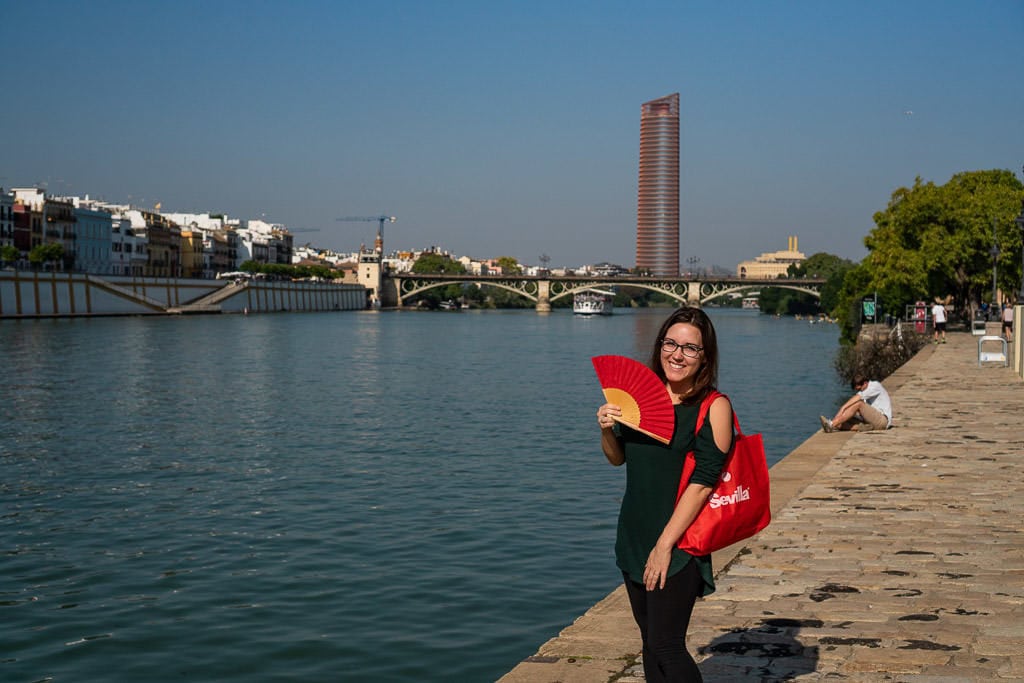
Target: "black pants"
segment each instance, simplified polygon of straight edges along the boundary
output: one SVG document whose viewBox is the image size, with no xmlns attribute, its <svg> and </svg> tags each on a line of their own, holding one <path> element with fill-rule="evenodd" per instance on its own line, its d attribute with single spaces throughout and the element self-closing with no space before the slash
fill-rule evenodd
<svg viewBox="0 0 1024 683">
<path fill-rule="evenodd" d="M 696 563 L 691 560 L 684 569 L 667 580 L 664 588 L 647 591 L 644 585 L 633 581 L 624 575 L 625 584 L 634 617 L 640 629 L 643 643 L 643 662 L 645 677 L 648 683 L 700 683 L 702 679 L 699 669 L 686 647 L 685 638 L 694 605 L 702 587 L 702 581 Z"/>
</svg>

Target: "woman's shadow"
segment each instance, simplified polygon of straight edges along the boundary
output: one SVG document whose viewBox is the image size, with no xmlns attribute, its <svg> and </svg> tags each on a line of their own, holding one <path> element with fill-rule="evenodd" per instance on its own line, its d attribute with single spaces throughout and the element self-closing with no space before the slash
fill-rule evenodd
<svg viewBox="0 0 1024 683">
<path fill-rule="evenodd" d="M 815 672 L 818 660 L 818 646 L 804 646 L 796 637 L 801 627 L 822 628 L 821 620 L 774 618 L 764 620 L 758 628 L 737 629 L 716 638 L 708 645 L 699 648 L 698 653 L 706 657 L 698 663 L 705 683 L 732 683 L 736 681 L 757 680 L 763 683 L 792 680 L 803 674 Z"/>
</svg>

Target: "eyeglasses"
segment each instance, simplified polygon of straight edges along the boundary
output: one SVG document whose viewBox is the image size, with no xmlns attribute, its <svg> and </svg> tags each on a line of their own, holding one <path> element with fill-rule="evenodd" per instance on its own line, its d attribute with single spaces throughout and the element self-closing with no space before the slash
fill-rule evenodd
<svg viewBox="0 0 1024 683">
<path fill-rule="evenodd" d="M 661 340 L 661 349 L 664 354 L 671 355 L 678 349 L 682 351 L 683 355 L 689 358 L 697 358 L 702 351 L 704 347 L 691 344 L 679 344 L 671 339 L 666 338 Z"/>
</svg>

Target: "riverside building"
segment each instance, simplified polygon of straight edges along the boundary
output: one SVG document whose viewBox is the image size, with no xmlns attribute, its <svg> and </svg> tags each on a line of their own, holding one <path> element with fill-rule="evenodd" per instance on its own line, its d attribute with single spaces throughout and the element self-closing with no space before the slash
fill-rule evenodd
<svg viewBox="0 0 1024 683">
<path fill-rule="evenodd" d="M 636 265 L 639 270 L 658 277 L 678 277 L 679 270 L 679 92 L 644 103 L 641 110 L 637 226 Z"/>
<path fill-rule="evenodd" d="M 738 277 L 744 277 L 756 279 L 768 279 L 781 277 L 786 275 L 790 265 L 798 265 L 807 257 L 798 250 L 798 236 L 788 236 L 788 250 L 764 253 L 752 260 L 745 261 L 738 264 L 736 273 Z"/>
</svg>

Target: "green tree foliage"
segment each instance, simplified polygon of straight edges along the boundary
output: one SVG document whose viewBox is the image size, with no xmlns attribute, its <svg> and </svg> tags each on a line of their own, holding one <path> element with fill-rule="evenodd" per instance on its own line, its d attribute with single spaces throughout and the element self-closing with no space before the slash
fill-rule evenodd
<svg viewBox="0 0 1024 683">
<path fill-rule="evenodd" d="M 515 258 L 508 256 L 502 256 L 497 259 L 498 266 L 502 269 L 502 273 L 508 275 L 518 275 L 522 273 L 522 269 Z"/>
<path fill-rule="evenodd" d="M 19 260 L 21 251 L 12 245 L 4 245 L 0 250 L 0 262 L 13 263 Z"/>
<path fill-rule="evenodd" d="M 789 275 L 800 278 L 824 278 L 826 281 L 822 287 L 819 305 L 821 310 L 833 316 L 839 301 L 839 297 L 846 274 L 856 266 L 852 261 L 824 252 L 819 252 L 807 258 L 800 265 L 793 265 L 789 267 Z"/>
<path fill-rule="evenodd" d="M 860 326 L 861 300 L 866 295 L 873 292 L 871 274 L 867 265 L 863 262 L 847 271 L 837 297 L 838 302 L 832 310 L 832 314 L 837 320 L 842 331 L 842 339 L 850 343 L 855 339 Z M 889 304 L 886 297 L 882 296 L 880 300 L 882 310 L 894 315 L 896 310 L 902 318 L 902 310 L 898 307 L 903 304 L 894 298 L 890 300 L 896 303 Z M 897 307 L 890 309 L 890 305 Z"/>
<path fill-rule="evenodd" d="M 459 261 L 452 260 L 449 256 L 431 252 L 422 254 L 413 265 L 411 271 L 417 274 L 466 274 L 465 266 Z"/>
<path fill-rule="evenodd" d="M 781 288 L 762 287 L 759 299 L 759 307 L 764 313 L 775 314 L 803 315 L 824 312 L 832 314 L 838 302 L 838 297 L 845 275 L 855 265 L 850 261 L 822 251 L 809 257 L 799 264 L 790 265 L 787 271 L 787 277 L 806 278 L 824 278 L 827 282 L 823 285 L 820 298 L 793 290 Z"/>
<path fill-rule="evenodd" d="M 818 299 L 811 295 L 784 288 L 770 287 L 761 287 L 758 299 L 758 304 L 761 311 L 768 314 L 804 315 L 817 313 L 820 309 Z"/>
<path fill-rule="evenodd" d="M 428 290 L 407 303 L 433 309 L 439 308 L 441 301 L 450 300 L 461 302 L 476 301 L 480 298 L 479 290 L 474 287 L 471 291 L 469 284 L 458 283 Z M 431 252 L 422 254 L 412 266 L 411 272 L 418 274 L 440 274 L 459 275 L 466 274 L 466 268 L 461 262 L 452 260 L 449 256 Z"/>
<path fill-rule="evenodd" d="M 262 274 L 278 279 L 307 279 L 315 277 L 323 280 L 338 279 L 343 277 L 343 273 L 322 265 L 308 265 L 296 266 L 284 264 L 269 264 L 247 259 L 239 267 L 240 271 L 256 274 Z"/>
<path fill-rule="evenodd" d="M 1001 252 L 998 261 L 998 286 L 1005 291 L 1015 291 L 1021 280 L 1021 232 L 1014 221 L 1024 197 L 1024 187 L 1012 172 L 1003 169 L 958 173 L 942 186 L 916 180 L 912 188 L 899 188 L 893 193 L 886 209 L 874 215 L 875 227 L 864 240 L 869 252 L 864 262 L 868 277 L 865 290 L 855 291 L 850 285 L 843 288 L 852 301 L 876 290 L 888 311 L 898 311 L 908 303 L 953 295 L 955 312 L 966 318 L 972 305 L 990 298 L 991 285 L 993 225 Z"/>
<path fill-rule="evenodd" d="M 60 261 L 64 255 L 64 249 L 62 244 L 54 242 L 38 245 L 30 250 L 28 258 L 33 267 L 37 269 L 45 263 Z"/>
</svg>

